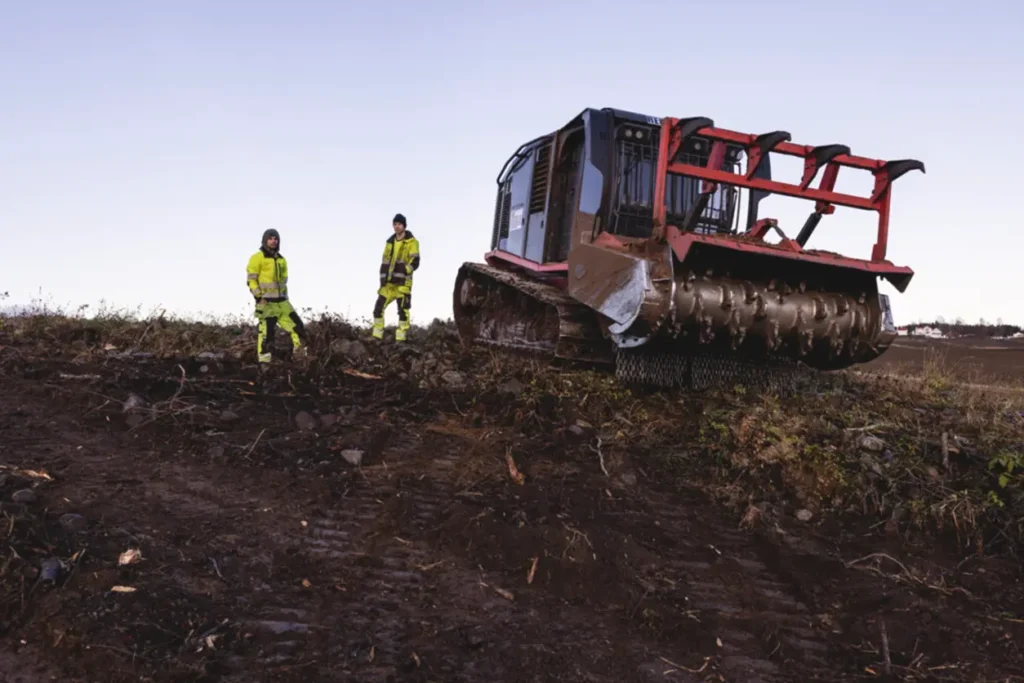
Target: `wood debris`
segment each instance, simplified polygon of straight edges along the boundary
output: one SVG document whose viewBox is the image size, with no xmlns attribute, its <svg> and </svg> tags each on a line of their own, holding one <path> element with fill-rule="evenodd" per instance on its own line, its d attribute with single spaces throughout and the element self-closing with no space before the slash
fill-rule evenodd
<svg viewBox="0 0 1024 683">
<path fill-rule="evenodd" d="M 128 566 L 141 561 L 142 557 L 141 549 L 131 548 L 120 554 L 118 561 L 118 566 Z"/>
<path fill-rule="evenodd" d="M 525 477 L 519 470 L 511 454 L 511 448 L 506 449 L 506 460 L 511 478 L 519 485 L 523 485 L 525 481 Z"/>
<path fill-rule="evenodd" d="M 380 376 L 366 373 L 361 371 L 349 368 L 343 370 L 344 374 L 365 379 L 369 379 L 376 380 L 382 379 Z"/>
</svg>

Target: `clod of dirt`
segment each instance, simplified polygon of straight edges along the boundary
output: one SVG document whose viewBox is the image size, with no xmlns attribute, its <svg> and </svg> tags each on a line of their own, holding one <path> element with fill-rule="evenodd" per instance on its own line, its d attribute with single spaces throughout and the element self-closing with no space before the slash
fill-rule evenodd
<svg viewBox="0 0 1024 683">
<path fill-rule="evenodd" d="M 362 450 L 350 449 L 341 451 L 341 456 L 345 461 L 354 466 L 358 466 L 361 464 L 364 453 Z"/>
<path fill-rule="evenodd" d="M 12 498 L 13 502 L 21 504 L 29 504 L 35 502 L 37 499 L 37 494 L 32 489 L 22 489 L 13 493 Z"/>
<path fill-rule="evenodd" d="M 323 428 L 327 428 L 332 426 L 337 423 L 338 419 L 339 419 L 337 415 L 331 414 L 326 414 L 320 417 L 320 423 Z"/>
<path fill-rule="evenodd" d="M 81 515 L 74 513 L 67 513 L 60 518 L 59 522 L 64 529 L 70 532 L 78 532 L 84 530 L 87 525 L 86 519 Z"/>
<path fill-rule="evenodd" d="M 238 420 L 239 418 L 238 414 L 230 410 L 226 410 L 221 413 L 220 420 L 227 422 L 233 422 Z"/>
<path fill-rule="evenodd" d="M 305 411 L 300 411 L 294 416 L 295 424 L 298 429 L 302 431 L 312 431 L 317 425 L 317 420 L 309 413 Z"/>
</svg>

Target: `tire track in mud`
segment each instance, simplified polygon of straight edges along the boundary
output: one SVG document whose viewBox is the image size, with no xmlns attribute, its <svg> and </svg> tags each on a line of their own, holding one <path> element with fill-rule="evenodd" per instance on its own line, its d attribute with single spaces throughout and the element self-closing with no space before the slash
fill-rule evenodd
<svg viewBox="0 0 1024 683">
<path fill-rule="evenodd" d="M 477 592 L 470 603 L 465 596 L 468 586 L 499 582 L 484 574 L 453 565 L 451 558 L 436 552 L 418 537 L 435 525 L 442 510 L 453 501 L 449 474 L 461 460 L 457 451 L 432 452 L 427 456 L 422 443 L 417 438 L 388 448 L 386 458 L 399 461 L 389 469 L 389 482 L 380 486 L 376 481 L 382 470 L 376 467 L 368 476 L 374 483 L 353 486 L 337 507 L 322 510 L 310 519 L 301 547 L 326 574 L 335 577 L 336 600 L 318 628 L 306 621 L 292 630 L 308 636 L 275 643 L 264 658 L 264 664 L 299 663 L 304 652 L 316 660 L 322 674 L 356 676 L 359 681 L 391 681 L 396 674 L 442 676 L 441 680 L 478 680 L 474 665 L 451 650 L 472 649 L 501 640 L 491 616 L 511 608 L 507 600 L 492 590 Z M 494 662 L 485 662 L 484 676 L 494 674 Z M 464 618 L 451 622 L 454 609 Z"/>
<path fill-rule="evenodd" d="M 379 486 L 380 467 L 366 475 L 371 482 L 352 487 L 337 505 L 311 516 L 299 549 L 320 572 L 320 581 L 332 580 L 334 592 L 320 599 L 297 595 L 294 601 L 278 599 L 247 627 L 259 630 L 260 665 L 267 668 L 301 668 L 307 676 L 343 676 L 362 681 L 389 681 L 402 674 L 417 680 L 475 681 L 480 680 L 521 680 L 535 672 L 539 659 L 554 681 L 665 681 L 665 671 L 674 668 L 659 657 L 667 648 L 623 632 L 621 621 L 612 614 L 570 605 L 559 596 L 537 586 L 531 588 L 435 548 L 424 540 L 442 521 L 448 508 L 466 504 L 457 498 L 451 473 L 466 457 L 456 443 L 438 449 L 435 441 L 429 451 L 423 443 L 408 443 L 388 450 L 390 481 Z M 703 680 L 677 669 L 672 680 L 686 682 Z M 590 664 L 579 663 L 580 650 L 592 652 Z"/>
<path fill-rule="evenodd" d="M 258 476 L 232 477 L 232 469 L 163 460 L 152 477 L 138 479 L 133 494 L 162 512 L 170 524 L 197 524 L 216 533 L 224 531 L 259 535 L 259 546 L 236 552 L 251 579 L 236 585 L 230 609 L 243 631 L 242 649 L 224 653 L 224 680 L 251 680 L 254 668 L 301 680 L 340 676 L 363 681 L 388 680 L 398 675 L 433 680 L 521 680 L 541 668 L 560 681 L 698 681 L 704 677 L 677 670 L 667 678 L 668 660 L 699 666 L 692 643 L 654 638 L 623 626 L 622 613 L 599 596 L 590 604 L 570 604 L 556 591 L 476 567 L 473 554 L 457 556 L 437 550 L 424 540 L 454 506 L 470 507 L 456 497 L 459 480 L 472 474 L 452 472 L 467 465 L 466 445 L 454 437 L 418 438 L 388 447 L 385 465 L 372 465 L 349 480 L 349 492 L 332 505 L 295 499 L 295 490 L 315 481 L 300 475 L 288 488 L 267 486 Z M 697 610 L 703 623 L 723 642 L 715 664 L 729 682 L 794 680 L 785 660 L 798 652 L 801 668 L 824 669 L 826 648 L 811 627 L 811 617 L 760 559 L 747 536 L 701 517 L 714 506 L 704 501 L 695 509 L 648 491 L 640 511 L 609 513 L 607 523 L 626 536 L 642 528 L 662 542 L 646 572 L 675 580 L 670 597 Z M 101 436 L 75 468 L 114 464 L 100 454 L 107 440 Z M 87 489 L 98 498 L 119 475 L 113 467 Z M 268 552 L 271 564 L 286 558 L 287 565 L 253 573 Z M 498 473 L 504 465 L 493 451 L 488 455 Z M 280 506 L 274 513 L 261 514 L 256 508 Z M 129 514 L 128 504 L 116 504 L 117 513 Z M 512 600 L 498 591 L 511 590 Z"/>
<path fill-rule="evenodd" d="M 424 495 L 403 490 L 393 482 L 378 484 L 377 479 L 383 473 L 380 467 L 369 467 L 368 483 L 357 478 L 343 497 L 329 507 L 320 504 L 305 521 L 305 532 L 299 535 L 297 551 L 306 557 L 319 591 L 330 591 L 330 595 L 298 595 L 266 605 L 260 617 L 245 624 L 258 640 L 260 665 L 267 668 L 305 666 L 309 675 L 316 666 L 322 675 L 353 675 L 357 670 L 361 680 L 387 680 L 399 667 L 417 666 L 411 650 L 401 648 L 417 625 L 418 601 L 423 593 L 431 563 L 429 551 L 388 532 L 389 521 L 397 510 L 420 525 L 429 521 L 446 498 L 441 495 Z M 389 447 L 387 457 L 400 459 L 415 449 L 415 443 Z"/>
<path fill-rule="evenodd" d="M 816 681 L 836 675 L 830 663 L 831 648 L 826 632 L 815 627 L 815 617 L 807 606 L 794 596 L 792 588 L 761 559 L 755 539 L 743 532 L 716 522 L 717 512 L 707 515 L 698 511 L 709 503 L 690 506 L 683 502 L 670 502 L 653 492 L 645 500 L 650 514 L 629 513 L 637 516 L 635 523 L 664 538 L 666 547 L 675 549 L 663 557 L 662 562 L 647 569 L 670 580 L 674 597 L 696 611 L 699 619 L 707 624 L 721 644 L 716 657 L 718 669 L 727 679 L 752 683 L 786 682 L 814 671 Z"/>
</svg>

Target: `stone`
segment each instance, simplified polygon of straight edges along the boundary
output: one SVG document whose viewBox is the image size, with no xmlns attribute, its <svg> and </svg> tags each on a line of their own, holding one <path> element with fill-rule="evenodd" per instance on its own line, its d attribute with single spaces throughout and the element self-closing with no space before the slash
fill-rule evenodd
<svg viewBox="0 0 1024 683">
<path fill-rule="evenodd" d="M 884 476 L 884 471 L 880 463 L 876 459 L 876 458 L 869 453 L 863 452 L 860 456 L 860 460 L 862 467 L 873 472 L 874 473 L 879 476 Z"/>
<path fill-rule="evenodd" d="M 797 519 L 802 522 L 808 522 L 813 518 L 813 514 L 810 510 L 804 509 L 799 509 L 795 514 Z"/>
<path fill-rule="evenodd" d="M 297 428 L 302 431 L 312 431 L 317 425 L 317 420 L 309 413 L 305 411 L 300 411 L 295 416 L 295 423 Z"/>
<path fill-rule="evenodd" d="M 55 582 L 61 577 L 65 570 L 65 565 L 58 557 L 50 557 L 41 564 L 40 571 L 40 580 L 44 581 Z"/>
<path fill-rule="evenodd" d="M 360 341 L 357 340 L 350 343 L 347 350 L 343 353 L 350 359 L 356 361 L 362 360 L 369 356 L 369 353 L 365 345 Z"/>
<path fill-rule="evenodd" d="M 442 381 L 450 387 L 455 388 L 465 386 L 465 380 L 462 374 L 453 370 L 448 370 L 442 374 Z"/>
<path fill-rule="evenodd" d="M 86 519 L 81 515 L 74 513 L 68 513 L 59 518 L 59 522 L 68 532 L 76 532 L 84 530 L 87 525 Z"/>
<path fill-rule="evenodd" d="M 13 493 L 12 498 L 13 502 L 21 504 L 29 504 L 35 502 L 37 499 L 37 494 L 31 489 L 22 489 Z"/>
<path fill-rule="evenodd" d="M 867 451 L 874 452 L 880 452 L 884 450 L 885 446 L 885 442 L 880 438 L 870 435 L 864 435 L 860 441 L 860 448 Z"/>
<path fill-rule="evenodd" d="M 341 456 L 345 461 L 354 466 L 358 466 L 361 464 L 364 453 L 364 451 L 355 449 L 346 449 L 341 452 Z"/>
<path fill-rule="evenodd" d="M 525 386 L 518 379 L 514 378 L 502 384 L 498 389 L 503 393 L 511 394 L 515 396 L 521 395 L 525 389 Z"/>
<path fill-rule="evenodd" d="M 137 394 L 131 393 L 124 403 L 123 412 L 128 412 L 146 405 L 146 400 Z"/>
</svg>

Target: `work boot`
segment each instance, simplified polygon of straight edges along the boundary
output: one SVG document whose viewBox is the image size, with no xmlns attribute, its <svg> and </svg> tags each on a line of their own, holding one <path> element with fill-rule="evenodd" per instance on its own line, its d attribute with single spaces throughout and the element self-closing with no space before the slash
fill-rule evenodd
<svg viewBox="0 0 1024 683">
<path fill-rule="evenodd" d="M 400 319 L 397 326 L 395 336 L 395 341 L 405 341 L 407 336 L 408 330 L 410 329 L 411 323 L 408 316 L 404 319 Z"/>
<path fill-rule="evenodd" d="M 257 364 L 257 381 L 262 383 L 268 379 L 271 374 L 272 368 L 271 363 L 261 362 Z"/>
<path fill-rule="evenodd" d="M 384 318 L 375 318 L 372 330 L 372 337 L 375 339 L 382 340 L 384 335 Z"/>
</svg>

